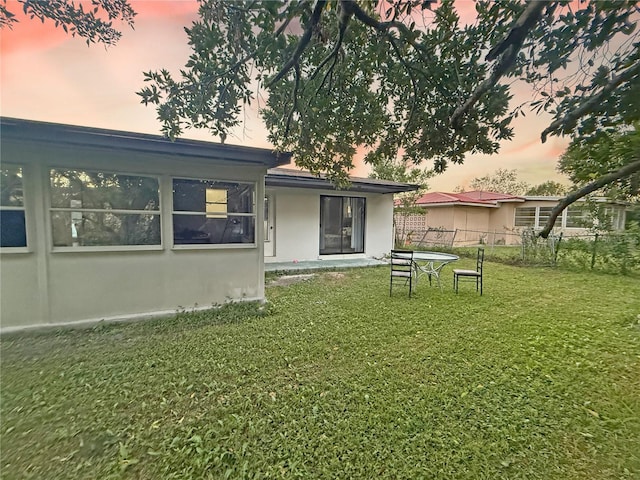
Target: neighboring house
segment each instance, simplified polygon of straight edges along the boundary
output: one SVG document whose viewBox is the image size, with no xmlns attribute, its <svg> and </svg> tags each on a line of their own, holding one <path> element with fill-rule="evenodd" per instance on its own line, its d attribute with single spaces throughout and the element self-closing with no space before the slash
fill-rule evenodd
<svg viewBox="0 0 640 480">
<path fill-rule="evenodd" d="M 523 230 L 528 229 L 541 230 L 554 207 L 562 197 L 530 196 L 516 196 L 490 192 L 472 191 L 460 193 L 429 192 L 417 199 L 416 206 L 424 208 L 424 213 L 411 215 L 404 217 L 396 213 L 396 224 L 403 225 L 407 234 L 413 232 L 413 241 L 419 240 L 417 236 L 431 228 L 456 232 L 454 244 L 477 244 L 491 236 L 492 243 L 501 244 L 518 244 Z M 578 201 L 564 210 L 555 223 L 554 232 L 569 236 L 588 233 L 590 224 L 593 224 L 584 201 Z M 602 203 L 614 230 L 623 230 L 625 222 L 625 204 L 612 202 L 604 198 L 599 198 L 595 201 Z"/>
<path fill-rule="evenodd" d="M 340 259 L 381 257 L 389 252 L 393 246 L 393 223 L 394 193 L 416 190 L 419 186 L 376 179 L 350 177 L 350 187 L 342 190 L 335 188 L 329 180 L 317 177 L 307 172 L 288 169 L 276 168 L 268 171 L 265 181 L 266 186 L 265 241 L 265 263 L 326 259 Z"/>
<path fill-rule="evenodd" d="M 158 136 L 5 118 L 0 119 L 1 148 L 0 257 L 0 327 L 3 331 L 25 327 L 107 319 L 122 319 L 169 313 L 181 308 L 206 308 L 231 300 L 264 300 L 264 179 L 268 168 L 290 163 L 291 156 L 267 150 L 189 140 L 170 141 Z"/>
</svg>

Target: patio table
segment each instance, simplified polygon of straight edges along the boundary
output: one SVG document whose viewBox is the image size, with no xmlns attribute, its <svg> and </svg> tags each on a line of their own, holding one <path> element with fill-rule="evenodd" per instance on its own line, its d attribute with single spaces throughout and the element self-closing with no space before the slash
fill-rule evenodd
<svg viewBox="0 0 640 480">
<path fill-rule="evenodd" d="M 428 275 L 430 284 L 433 276 L 435 278 L 441 290 L 442 286 L 440 280 L 440 273 L 444 266 L 459 259 L 457 255 L 439 252 L 421 251 L 414 251 L 413 258 L 416 271 L 416 284 L 419 277 Z"/>
</svg>

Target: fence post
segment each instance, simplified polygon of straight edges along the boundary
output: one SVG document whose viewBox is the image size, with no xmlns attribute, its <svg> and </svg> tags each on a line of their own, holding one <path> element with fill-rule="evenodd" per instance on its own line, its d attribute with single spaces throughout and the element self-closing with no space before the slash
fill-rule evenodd
<svg viewBox="0 0 640 480">
<path fill-rule="evenodd" d="M 596 232 L 594 240 L 593 247 L 591 262 L 591 269 L 593 270 L 594 268 L 596 256 L 597 242 L 598 242 L 599 234 L 597 233 Z"/>
<path fill-rule="evenodd" d="M 557 260 L 558 254 L 560 247 L 561 242 L 563 237 L 563 232 L 561 232 L 559 236 L 558 240 L 555 246 L 554 256 L 553 260 L 554 266 L 557 266 Z"/>
</svg>

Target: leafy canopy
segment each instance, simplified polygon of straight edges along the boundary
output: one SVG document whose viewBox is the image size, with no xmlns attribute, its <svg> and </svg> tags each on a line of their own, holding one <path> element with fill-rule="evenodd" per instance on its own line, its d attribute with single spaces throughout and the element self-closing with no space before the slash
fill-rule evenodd
<svg viewBox="0 0 640 480">
<path fill-rule="evenodd" d="M 473 191 L 482 191 L 500 193 L 514 195 L 525 195 L 531 186 L 526 182 L 518 179 L 517 170 L 498 169 L 492 174 L 488 174 L 482 177 L 477 177 L 471 180 L 469 187 Z M 456 189 L 462 193 L 466 190 L 461 186 Z"/>
<path fill-rule="evenodd" d="M 200 0 L 199 20 L 186 30 L 193 53 L 177 76 L 166 70 L 145 72 L 146 86 L 138 92 L 144 104 L 156 106 L 163 132 L 173 138 L 182 134 L 185 128 L 206 128 L 223 141 L 242 120 L 244 106 L 257 103 L 276 149 L 292 151 L 299 165 L 317 173 L 324 172 L 337 181 L 345 179 L 359 147 L 368 152 L 365 160 L 384 169 L 400 156 L 399 165 L 422 164 L 432 159 L 435 173 L 444 171 L 450 163 L 462 163 L 467 153 L 497 153 L 500 141 L 512 138 L 511 120 L 527 111 L 551 113 L 553 120 L 540 134 L 543 143 L 549 135 L 571 135 L 575 145 L 593 145 L 640 121 L 640 44 L 637 24 L 640 12 L 635 1 L 562 0 L 521 2 L 517 0 L 475 1 L 475 21 L 462 22 L 453 0 L 373 0 L 278 0 L 254 1 Z M 127 0 L 92 0 L 88 12 L 71 0 L 17 0 L 31 18 L 50 19 L 65 30 L 88 41 L 114 45 L 122 34 L 111 25 L 115 19 L 132 25 L 135 14 Z M 593 180 L 565 197 L 553 211 L 541 235 L 546 237 L 562 208 L 600 188 L 627 182 L 633 191 L 640 168 L 640 155 L 634 149 L 631 161 L 613 172 L 607 169 L 616 165 L 599 155 L 579 169 L 581 177 Z M 518 82 L 525 82 L 533 93 L 531 101 L 512 106 L 510 90 Z M 17 21 L 5 2 L 0 5 L 0 27 L 12 27 Z"/>
<path fill-rule="evenodd" d="M 452 0 L 437 3 L 422 0 L 374 1 L 247 1 L 201 0 L 200 19 L 186 29 L 193 52 L 178 76 L 166 70 L 145 72 L 146 86 L 138 92 L 144 104 L 156 106 L 163 133 L 176 138 L 188 127 L 206 128 L 223 140 L 242 120 L 243 106 L 256 102 L 270 133 L 270 141 L 279 149 L 292 151 L 299 166 L 337 178 L 344 177 L 359 147 L 367 150 L 366 160 L 374 164 L 401 156 L 403 160 L 419 164 L 430 158 L 437 173 L 452 163 L 463 163 L 466 153 L 496 153 L 500 141 L 512 138 L 511 119 L 528 109 L 550 112 L 554 120 L 541 135 L 588 134 L 640 117 L 638 75 L 640 71 L 635 2 L 522 2 L 511 0 L 475 3 L 476 19 L 471 23 L 463 23 Z M 516 79 L 529 83 L 537 94 L 525 105 L 510 105 L 510 88 Z"/>
<path fill-rule="evenodd" d="M 559 170 L 567 175 L 575 185 L 582 186 L 605 174 L 640 161 L 640 122 L 638 122 L 625 131 L 616 132 L 611 134 L 602 134 L 596 137 L 572 142 L 565 153 L 561 157 L 559 163 Z M 640 200 L 640 172 L 636 172 L 625 177 L 616 180 L 604 186 L 603 193 L 611 197 L 624 200 Z"/>
<path fill-rule="evenodd" d="M 527 190 L 526 195 L 533 196 L 560 196 L 565 195 L 568 191 L 568 187 L 562 183 L 551 180 L 548 180 L 532 187 Z"/>
<path fill-rule="evenodd" d="M 132 27 L 136 14 L 129 3 L 125 0 L 91 0 L 90 7 L 85 10 L 84 4 L 66 0 L 17 0 L 17 3 L 21 4 L 23 12 L 32 19 L 38 19 L 43 22 L 50 19 L 54 24 L 73 36 L 78 36 L 85 39 L 88 45 L 92 43 L 101 43 L 105 45 L 114 45 L 121 37 L 122 33 L 113 26 L 113 20 L 122 21 Z M 7 7 L 7 0 L 0 4 L 0 27 L 12 28 L 18 21 L 15 15 Z"/>
</svg>

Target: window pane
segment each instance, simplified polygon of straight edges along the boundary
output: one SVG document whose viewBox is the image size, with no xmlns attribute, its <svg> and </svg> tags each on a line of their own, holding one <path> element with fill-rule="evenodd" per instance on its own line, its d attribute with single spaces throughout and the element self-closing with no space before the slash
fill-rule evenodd
<svg viewBox="0 0 640 480">
<path fill-rule="evenodd" d="M 359 253 L 364 252 L 364 231 L 365 209 L 365 199 L 354 197 L 322 196 L 320 211 L 321 220 L 320 239 L 320 254 Z"/>
<path fill-rule="evenodd" d="M 26 239 L 25 212 L 22 210 L 0 210 L 0 235 L 1 239 L 0 244 L 1 247 L 27 247 Z"/>
<path fill-rule="evenodd" d="M 174 244 L 243 244 L 255 242 L 255 217 L 251 216 L 245 216 L 229 215 L 224 218 L 210 218 L 208 214 L 200 215 L 173 215 Z"/>
<path fill-rule="evenodd" d="M 342 247 L 342 197 L 334 196 L 321 196 L 320 220 L 321 224 L 320 235 L 320 254 L 330 254 L 341 253 Z"/>
<path fill-rule="evenodd" d="M 127 210 L 142 210 L 159 211 L 159 186 L 157 178 L 75 170 L 52 169 L 50 173 L 51 189 L 51 205 L 55 208 L 114 209 Z"/>
<path fill-rule="evenodd" d="M 521 207 L 515 209 L 515 226 L 533 227 L 535 224 L 535 207 Z"/>
<path fill-rule="evenodd" d="M 571 228 L 586 228 L 591 225 L 589 225 L 589 212 L 588 208 L 582 207 L 568 207 L 566 214 L 566 227 Z"/>
<path fill-rule="evenodd" d="M 346 198 L 345 201 L 346 208 L 345 215 L 343 222 L 343 253 L 360 253 L 364 252 L 364 209 L 365 199 L 361 198 Z"/>
<path fill-rule="evenodd" d="M 156 214 L 116 214 L 108 212 L 69 212 L 53 211 L 51 215 L 53 238 L 53 246 L 115 246 L 138 245 L 160 245 L 160 216 Z"/>
<path fill-rule="evenodd" d="M 609 224 L 608 227 L 613 230 L 623 229 L 624 226 L 622 222 L 622 209 L 614 206 L 605 207 L 604 220 Z"/>
<path fill-rule="evenodd" d="M 22 175 L 22 169 L 19 167 L 3 167 L 0 171 L 0 206 L 15 206 L 20 207 L 24 205 Z"/>
<path fill-rule="evenodd" d="M 538 225 L 541 229 L 545 225 L 549 218 L 554 207 L 539 207 L 539 216 Z M 561 227 L 562 221 L 562 214 L 557 217 L 554 226 L 557 227 Z"/>
<path fill-rule="evenodd" d="M 228 213 L 254 213 L 254 186 L 250 184 L 204 180 L 173 179 L 173 205 L 174 211 L 196 212 L 206 212 L 215 217 L 223 217 Z"/>
</svg>

